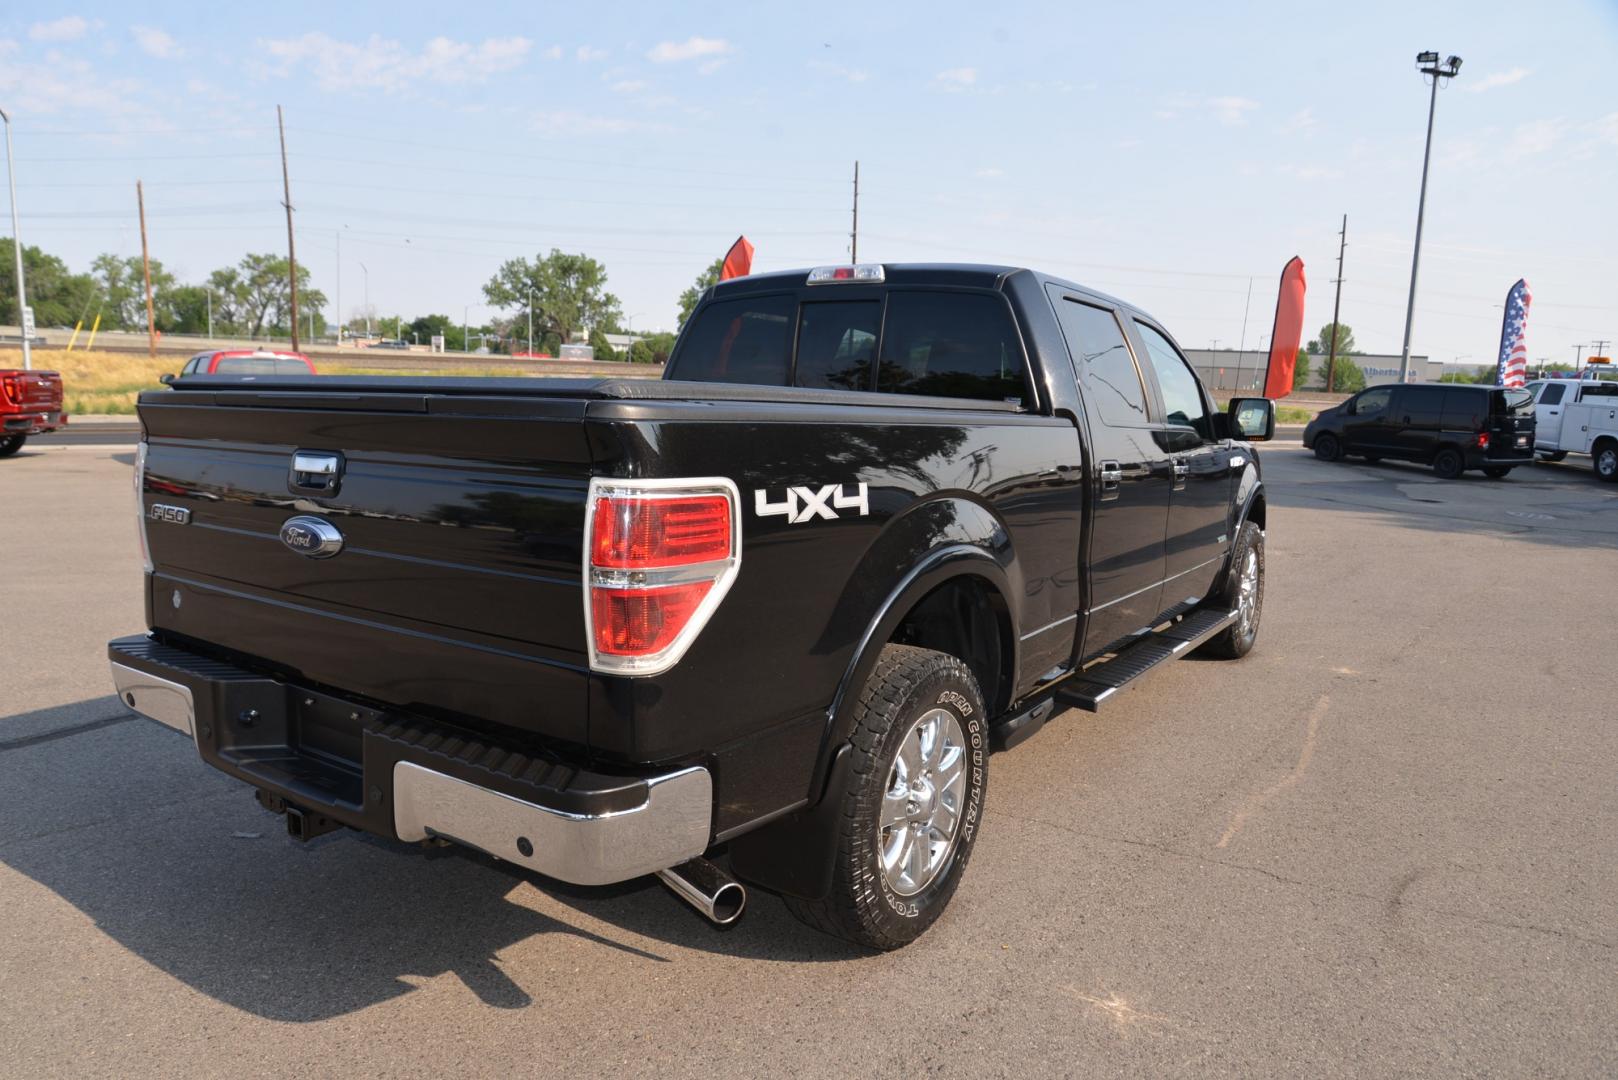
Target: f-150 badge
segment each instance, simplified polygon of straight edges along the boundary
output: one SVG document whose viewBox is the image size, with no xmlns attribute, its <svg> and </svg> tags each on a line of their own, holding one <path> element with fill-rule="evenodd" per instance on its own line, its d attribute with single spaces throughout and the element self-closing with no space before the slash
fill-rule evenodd
<svg viewBox="0 0 1618 1080">
<path fill-rule="evenodd" d="M 768 489 L 755 489 L 755 512 L 759 517 L 785 516 L 791 524 L 804 523 L 814 519 L 835 520 L 839 517 L 838 510 L 857 510 L 860 517 L 868 514 L 868 485 L 863 482 L 856 484 L 853 495 L 846 492 L 847 485 L 828 484 L 815 488 L 798 486 L 786 488 L 784 499 L 771 501 Z"/>
</svg>

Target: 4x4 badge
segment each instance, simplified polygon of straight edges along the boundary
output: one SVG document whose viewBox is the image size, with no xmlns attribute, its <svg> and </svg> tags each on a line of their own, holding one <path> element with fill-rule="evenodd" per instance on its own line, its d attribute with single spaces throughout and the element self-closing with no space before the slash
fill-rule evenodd
<svg viewBox="0 0 1618 1080">
<path fill-rule="evenodd" d="M 766 489 L 755 489 L 755 512 L 759 517 L 785 516 L 791 524 L 803 523 L 814 519 L 835 520 L 839 517 L 837 510 L 857 510 L 860 517 L 869 514 L 868 499 L 868 485 L 861 481 L 853 494 L 844 493 L 846 485 L 829 484 L 814 488 L 800 486 L 787 488 L 784 499 L 772 503 Z"/>
</svg>

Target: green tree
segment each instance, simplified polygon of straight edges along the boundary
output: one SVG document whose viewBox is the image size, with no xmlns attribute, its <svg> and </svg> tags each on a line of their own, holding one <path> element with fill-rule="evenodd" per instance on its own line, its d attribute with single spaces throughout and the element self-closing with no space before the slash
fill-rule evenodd
<svg viewBox="0 0 1618 1080">
<path fill-rule="evenodd" d="M 635 339 L 627 351 L 627 358 L 630 363 L 655 363 L 655 358 L 651 348 L 645 339 Z"/>
<path fill-rule="evenodd" d="M 1301 347 L 1297 352 L 1295 360 L 1294 378 L 1292 384 L 1292 391 L 1300 390 L 1310 378 L 1311 364 L 1309 353 Z"/>
<path fill-rule="evenodd" d="M 593 351 L 593 359 L 603 361 L 612 361 L 617 359 L 616 352 L 607 340 L 605 331 L 598 328 L 590 331 L 589 342 Z"/>
<path fill-rule="evenodd" d="M 1321 329 L 1317 338 L 1309 342 L 1306 347 L 1308 352 L 1314 355 L 1324 357 L 1330 355 L 1332 339 L 1335 331 L 1337 356 L 1353 355 L 1357 353 L 1352 329 L 1347 324 L 1335 323 L 1326 323 Z"/>
<path fill-rule="evenodd" d="M 35 246 L 23 247 L 24 277 L 28 304 L 34 309 L 36 327 L 72 326 L 83 316 L 93 317 L 94 283 L 89 275 L 70 273 L 64 261 Z M 9 237 L 0 240 L 0 324 L 15 326 L 20 322 L 16 308 L 15 261 L 13 242 Z"/>
<path fill-rule="evenodd" d="M 553 248 L 548 256 L 507 260 L 483 288 L 486 301 L 497 308 L 524 312 L 524 322 L 532 298 L 536 338 L 542 333 L 565 342 L 571 340 L 575 332 L 587 329 L 613 330 L 622 316 L 619 298 L 606 291 L 607 273 L 602 264 L 583 254 L 569 254 Z"/>
<path fill-rule="evenodd" d="M 147 316 L 144 267 L 140 257 L 104 253 L 93 260 L 92 271 L 97 287 L 106 303 L 103 328 L 131 330 L 147 330 Z M 158 260 L 150 260 L 150 273 L 153 302 L 153 316 L 159 329 L 173 322 L 169 293 L 178 285 L 174 277 Z"/>
<path fill-rule="evenodd" d="M 1347 393 L 1354 393 L 1365 388 L 1366 380 L 1363 371 L 1354 361 L 1340 353 L 1336 358 L 1332 381 L 1334 392 Z"/>
<path fill-rule="evenodd" d="M 651 362 L 659 364 L 666 363 L 671 353 L 676 340 L 676 334 L 669 332 L 662 332 L 648 335 L 644 340 L 648 347 L 652 357 Z"/>
<path fill-rule="evenodd" d="M 430 344 L 432 337 L 442 335 L 445 339 L 445 349 L 464 352 L 465 342 L 461 325 L 452 323 L 449 316 L 440 314 L 430 314 L 413 319 L 405 326 L 406 335 L 416 334 L 423 344 Z"/>
<path fill-rule="evenodd" d="M 679 301 L 680 305 L 679 326 L 683 327 L 705 290 L 718 283 L 725 258 L 720 257 L 698 275 L 693 285 L 682 293 Z"/>
<path fill-rule="evenodd" d="M 206 334 L 209 329 L 209 291 L 206 286 L 186 285 L 177 287 L 170 291 L 166 325 L 160 318 L 159 329 L 165 332 L 188 334 Z"/>
</svg>

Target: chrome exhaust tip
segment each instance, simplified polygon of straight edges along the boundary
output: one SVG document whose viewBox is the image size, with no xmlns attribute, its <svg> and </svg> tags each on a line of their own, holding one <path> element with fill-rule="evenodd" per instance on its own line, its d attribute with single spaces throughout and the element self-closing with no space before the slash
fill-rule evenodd
<svg viewBox="0 0 1618 1080">
<path fill-rule="evenodd" d="M 709 861 L 699 857 L 674 867 L 658 871 L 656 876 L 676 894 L 717 925 L 727 926 L 736 922 L 745 910 L 747 895 L 745 887 Z"/>
</svg>

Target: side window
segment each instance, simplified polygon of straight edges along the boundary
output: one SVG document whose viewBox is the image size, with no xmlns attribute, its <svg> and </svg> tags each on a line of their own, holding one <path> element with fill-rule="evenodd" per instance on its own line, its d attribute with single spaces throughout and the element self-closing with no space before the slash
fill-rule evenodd
<svg viewBox="0 0 1618 1080">
<path fill-rule="evenodd" d="M 1563 400 L 1566 388 L 1562 383 L 1548 383 L 1543 386 L 1538 403 L 1545 405 L 1553 405 L 1560 404 Z"/>
<path fill-rule="evenodd" d="M 1212 438 L 1212 433 L 1202 396 L 1199 382 L 1187 363 L 1170 342 L 1155 328 L 1137 320 L 1136 324 L 1147 350 L 1163 396 L 1166 419 L 1169 424 L 1194 428 L 1204 439 Z"/>
<path fill-rule="evenodd" d="M 1392 388 L 1375 388 L 1364 392 L 1355 399 L 1354 415 L 1361 418 L 1374 417 L 1387 412 L 1392 398 Z"/>
<path fill-rule="evenodd" d="M 1440 428 L 1444 412 L 1445 391 L 1436 388 L 1422 387 L 1407 387 L 1399 392 L 1399 401 L 1394 410 L 1403 422 L 1407 416 L 1410 426 L 1421 428 Z"/>
<path fill-rule="evenodd" d="M 1482 423 L 1482 410 L 1486 405 L 1488 395 L 1474 390 L 1451 389 L 1445 392 L 1442 423 L 1443 429 L 1458 431 L 1471 431 L 1479 429 Z"/>
<path fill-rule="evenodd" d="M 193 374 L 198 368 L 200 358 L 193 356 L 182 369 L 181 374 L 183 376 Z"/>
<path fill-rule="evenodd" d="M 794 384 L 801 387 L 859 390 L 871 389 L 871 372 L 881 321 L 881 301 L 806 302 L 801 309 L 798 335 Z"/>
<path fill-rule="evenodd" d="M 1100 420 L 1110 426 L 1142 425 L 1148 419 L 1144 386 L 1136 361 L 1115 314 L 1111 311 L 1062 296 L 1053 294 L 1060 324 L 1084 391 L 1087 404 L 1093 404 Z"/>
<path fill-rule="evenodd" d="M 895 290 L 889 293 L 877 378 L 877 391 L 1024 403 L 1028 400 L 1024 374 L 1024 361 L 1017 334 L 1003 299 L 995 294 Z"/>
<path fill-rule="evenodd" d="M 772 295 L 716 302 L 703 306 L 683 334 L 665 377 L 669 379 L 773 385 L 786 385 L 793 331 L 798 303 L 794 295 Z"/>
</svg>

